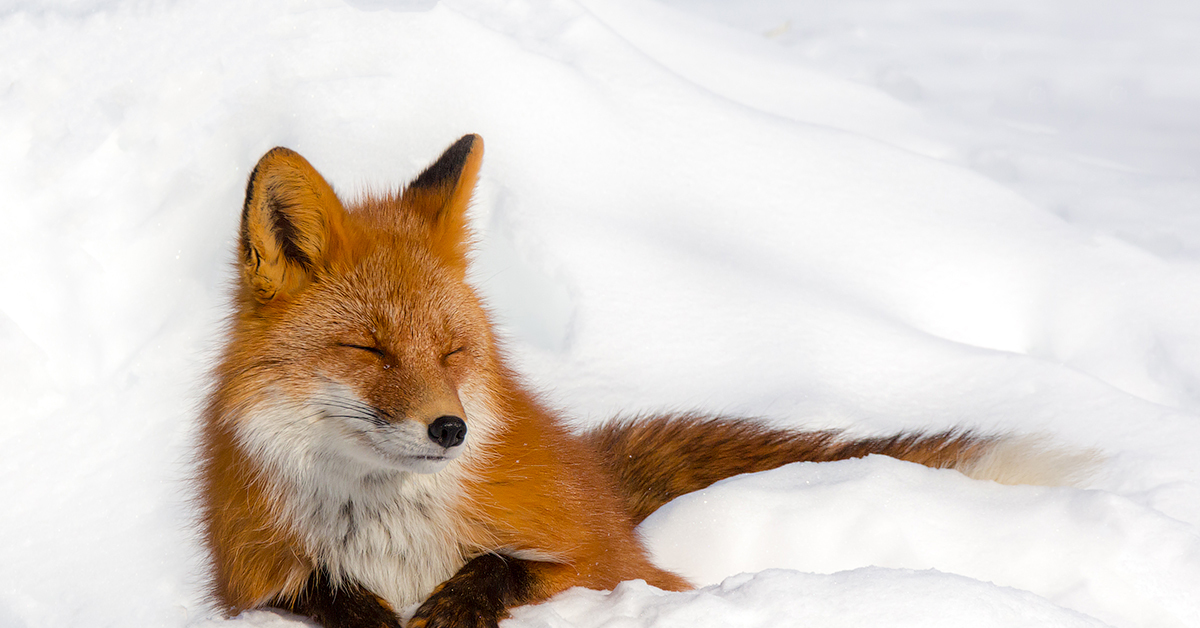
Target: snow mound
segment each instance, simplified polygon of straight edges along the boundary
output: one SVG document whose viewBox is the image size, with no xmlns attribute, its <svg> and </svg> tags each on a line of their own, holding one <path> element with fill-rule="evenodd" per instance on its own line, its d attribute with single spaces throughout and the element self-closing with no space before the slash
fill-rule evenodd
<svg viewBox="0 0 1200 628">
<path fill-rule="evenodd" d="M 7 226 L 0 233 L 0 491 L 6 510 L 0 525 L 0 626 L 304 625 L 300 618 L 258 610 L 226 622 L 203 601 L 203 558 L 191 528 L 188 481 L 193 425 L 214 351 L 220 346 L 237 224 L 248 170 L 273 145 L 300 151 L 346 196 L 402 185 L 465 132 L 481 133 L 488 146 L 471 220 L 479 242 L 472 277 L 500 322 L 517 366 L 579 425 L 644 411 L 685 410 L 761 417 L 774 425 L 881 433 L 958 427 L 999 434 L 1045 434 L 1067 451 L 1100 451 L 1104 461 L 1075 488 L 1004 486 L 875 458 L 733 479 L 668 505 L 643 527 L 657 559 L 707 587 L 670 595 L 633 582 L 610 592 L 571 591 L 546 605 L 518 610 L 510 625 L 628 625 L 1087 625 L 1200 627 L 1200 223 L 1197 219 L 1200 22 L 1194 1 L 1095 1 L 845 2 L 592 0 L 281 0 L 186 3 L 123 0 L 0 2 L 0 186 Z"/>
</svg>

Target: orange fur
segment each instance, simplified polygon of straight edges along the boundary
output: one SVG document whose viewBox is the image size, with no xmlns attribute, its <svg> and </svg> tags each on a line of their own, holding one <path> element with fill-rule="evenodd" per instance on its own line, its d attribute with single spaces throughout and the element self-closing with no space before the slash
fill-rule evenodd
<svg viewBox="0 0 1200 628">
<path fill-rule="evenodd" d="M 849 441 L 831 433 L 768 430 L 750 422 L 686 416 L 618 422 L 582 436 L 573 434 L 509 371 L 481 301 L 465 280 L 470 237 L 465 216 L 483 155 L 481 138 L 466 135 L 400 193 L 366 198 L 347 208 L 309 162 L 287 149 L 275 148 L 260 160 L 248 182 L 238 253 L 239 282 L 225 351 L 217 368 L 203 423 L 198 485 L 203 533 L 212 558 L 212 596 L 229 613 L 269 604 L 310 615 L 326 626 L 399 626 L 394 611 L 422 602 L 410 626 L 494 625 L 512 605 L 541 601 L 571 586 L 609 589 L 621 581 L 640 578 L 665 589 L 684 590 L 688 582 L 651 564 L 633 527 L 666 500 L 732 475 L 801 460 L 828 460 L 882 453 L 934 466 L 952 466 L 978 459 L 998 440 L 953 433 Z"/>
</svg>

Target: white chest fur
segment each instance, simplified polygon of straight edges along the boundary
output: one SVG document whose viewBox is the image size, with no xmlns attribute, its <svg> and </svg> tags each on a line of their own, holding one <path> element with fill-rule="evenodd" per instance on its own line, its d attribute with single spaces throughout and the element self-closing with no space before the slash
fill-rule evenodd
<svg viewBox="0 0 1200 628">
<path fill-rule="evenodd" d="M 450 473 L 427 475 L 390 471 L 378 471 L 355 478 L 326 476 L 310 485 L 310 494 L 296 496 L 291 508 L 294 524 L 312 551 L 328 568 L 335 582 L 343 578 L 355 581 L 384 598 L 398 610 L 423 600 L 433 588 L 454 574 L 465 563 L 458 531 L 460 527 L 446 499 L 457 490 Z"/>
<path fill-rule="evenodd" d="M 421 474 L 369 465 L 352 451 L 355 437 L 344 424 L 330 420 L 310 405 L 276 401 L 243 415 L 238 425 L 239 443 L 265 468 L 278 516 L 297 534 L 307 553 L 326 566 L 334 580 L 353 580 L 388 601 L 397 611 L 423 600 L 433 588 L 454 574 L 464 563 L 462 524 L 453 505 L 461 498 L 462 460 L 456 460 L 437 473 Z"/>
</svg>

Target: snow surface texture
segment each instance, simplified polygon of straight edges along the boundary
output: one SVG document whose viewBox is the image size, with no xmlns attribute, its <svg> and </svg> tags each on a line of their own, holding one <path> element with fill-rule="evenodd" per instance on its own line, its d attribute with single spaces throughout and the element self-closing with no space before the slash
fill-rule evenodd
<svg viewBox="0 0 1200 628">
<path fill-rule="evenodd" d="M 668 505 L 642 526 L 656 559 L 704 587 L 692 593 L 665 593 L 632 581 L 611 592 L 576 591 L 516 613 L 511 626 L 1200 626 L 1200 140 L 1200 4 L 1186 0 L 1017 0 L 874 2 L 580 0 L 157 2 L 0 2 L 0 193 L 8 226 L 0 235 L 0 399 L 8 410 L 0 438 L 0 626 L 295 626 L 303 621 L 280 613 L 253 611 L 226 623 L 202 603 L 202 559 L 188 525 L 186 478 L 192 425 L 221 328 L 238 212 L 248 170 L 269 147 L 284 144 L 302 152 L 345 194 L 402 184 L 465 132 L 482 133 L 488 146 L 473 220 L 480 242 L 474 278 L 505 327 L 520 368 L 581 424 L 624 412 L 688 408 L 760 416 L 780 425 L 845 428 L 859 434 L 966 426 L 989 431 L 1047 434 L 1064 447 L 1102 449 L 1105 464 L 1080 488 L 1009 487 L 879 458 L 792 467 L 727 481 Z"/>
</svg>

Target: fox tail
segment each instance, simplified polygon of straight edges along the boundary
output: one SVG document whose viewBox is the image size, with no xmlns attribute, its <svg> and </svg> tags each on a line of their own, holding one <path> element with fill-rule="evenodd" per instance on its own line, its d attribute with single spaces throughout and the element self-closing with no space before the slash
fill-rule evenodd
<svg viewBox="0 0 1200 628">
<path fill-rule="evenodd" d="M 1006 484 L 1069 485 L 1082 479 L 1098 461 L 1094 452 L 1075 452 L 1052 448 L 1044 437 L 1032 436 L 993 436 L 958 430 L 930 433 L 906 433 L 890 436 L 853 439 L 838 431 L 799 431 L 771 428 L 755 421 L 685 414 L 617 419 L 582 435 L 611 475 L 635 525 L 673 498 L 707 487 L 717 481 L 738 474 L 766 470 L 794 462 L 833 461 L 879 454 L 936 468 L 953 468 L 972 478 L 990 480 Z"/>
</svg>

